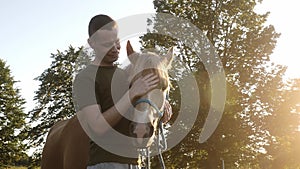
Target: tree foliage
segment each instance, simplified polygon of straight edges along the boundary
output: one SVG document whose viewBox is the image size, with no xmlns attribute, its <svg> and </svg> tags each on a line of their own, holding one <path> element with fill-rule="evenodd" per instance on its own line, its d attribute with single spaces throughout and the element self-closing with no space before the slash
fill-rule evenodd
<svg viewBox="0 0 300 169">
<path fill-rule="evenodd" d="M 196 122 L 187 136 L 176 146 L 164 154 L 166 164 L 168 168 L 221 168 L 223 160 L 226 168 L 296 168 L 300 166 L 297 157 L 300 153 L 297 143 L 299 143 L 299 102 L 299 80 L 283 81 L 285 67 L 271 63 L 270 56 L 276 44 L 276 40 L 280 36 L 272 25 L 264 25 L 269 13 L 259 14 L 254 11 L 254 7 L 261 1 L 257 0 L 174 0 L 154 0 L 154 6 L 157 12 L 166 13 L 189 20 L 194 25 L 200 29 L 214 46 L 219 57 L 226 74 L 226 88 L 227 96 L 223 116 L 218 127 L 211 137 L 204 143 L 200 144 L 198 139 L 210 107 L 211 92 L 210 79 L 204 63 L 195 54 L 195 50 L 188 47 L 181 39 L 150 33 L 142 37 L 142 45 L 146 48 L 154 48 L 160 51 L 171 46 L 177 46 L 176 58 L 182 61 L 185 67 L 190 70 L 197 81 L 198 88 L 200 95 L 200 106 Z M 45 136 L 50 127 L 57 121 L 70 117 L 75 113 L 72 101 L 72 82 L 76 67 L 75 63 L 78 58 L 80 51 L 70 47 L 67 51 L 50 55 L 54 60 L 49 68 L 35 79 L 41 82 L 35 96 L 36 106 L 29 114 L 31 127 L 26 130 L 31 142 L 30 146 L 39 147 L 45 140 Z M 184 75 L 171 76 L 173 88 L 170 93 L 171 102 L 174 113 L 171 123 L 175 120 L 181 107 L 181 94 L 178 82 L 183 81 Z M 164 28 L 157 24 L 159 18 L 149 18 L 149 24 L 153 24 L 154 30 L 172 29 L 179 25 L 171 21 L 165 21 Z M 190 38 L 196 35 L 179 30 L 176 36 Z M 174 69 L 181 70 L 183 65 L 174 64 Z M 178 132 L 185 130 L 186 126 L 182 125 Z M 157 168 L 158 162 L 154 160 L 153 167 Z M 177 139 L 170 134 L 167 139 Z M 189 114 L 189 109 L 185 108 L 184 112 Z"/>
<path fill-rule="evenodd" d="M 30 127 L 26 129 L 27 136 L 30 142 L 30 147 L 36 149 L 34 156 L 37 164 L 40 160 L 41 154 L 41 149 L 45 142 L 46 135 L 50 128 L 57 122 L 70 117 L 75 114 L 75 110 L 73 105 L 72 96 L 72 84 L 75 72 L 79 66 L 76 63 L 82 48 L 76 49 L 70 46 L 69 49 L 64 52 L 59 51 L 55 54 L 51 54 L 51 58 L 53 58 L 53 61 L 49 68 L 45 69 L 43 73 L 34 80 L 40 81 L 39 89 L 35 93 L 34 101 L 36 101 L 36 105 L 34 109 L 30 111 L 28 116 L 29 120 Z"/>
<path fill-rule="evenodd" d="M 279 36 L 272 25 L 264 25 L 269 13 L 263 14 L 256 13 L 254 7 L 261 1 L 253 0 L 230 0 L 226 1 L 216 0 L 153 0 L 156 12 L 169 14 L 186 19 L 199 28 L 206 36 L 214 46 L 222 62 L 226 74 L 227 86 L 227 97 L 222 119 L 217 129 L 207 142 L 199 145 L 198 138 L 209 109 L 211 94 L 207 72 L 204 65 L 195 54 L 194 50 L 187 47 L 182 40 L 154 33 L 164 29 L 171 30 L 178 26 L 173 21 L 164 20 L 163 29 L 159 17 L 149 20 L 149 25 L 153 24 L 154 31 L 142 37 L 142 43 L 145 48 L 151 48 L 162 49 L 173 45 L 177 46 L 178 51 L 177 58 L 186 64 L 194 74 L 197 80 L 201 99 L 199 115 L 189 135 L 174 148 L 164 154 L 167 160 L 167 168 L 220 168 L 224 159 L 226 168 L 248 168 L 266 168 L 266 164 L 275 168 L 275 163 L 279 152 L 289 144 L 295 143 L 299 134 L 297 130 L 299 123 L 299 100 L 297 84 L 287 84 L 282 80 L 286 67 L 270 63 L 270 56 L 276 44 L 276 40 Z M 180 99 L 181 95 L 177 83 L 180 79 L 173 79 L 174 89 L 171 93 L 175 116 L 180 107 Z M 178 31 L 176 36 L 190 38 L 194 35 L 185 31 Z M 283 161 L 286 167 L 300 166 L 296 163 L 289 165 L 287 161 Z M 296 161 L 295 157 L 289 156 L 291 161 Z M 286 154 L 290 154 L 290 150 L 285 150 Z M 287 120 L 281 122 L 282 117 Z M 175 68 L 183 65 L 175 65 Z M 275 126 L 280 124 L 280 128 Z"/>
<path fill-rule="evenodd" d="M 300 79 L 291 79 L 279 90 L 265 90 L 265 94 L 272 97 L 272 99 L 269 99 L 269 103 L 270 107 L 273 111 L 272 115 L 268 116 L 265 121 L 265 125 L 263 126 L 269 133 L 268 146 L 266 148 L 269 160 L 265 160 L 261 161 L 265 169 L 266 168 L 275 169 L 286 168 L 291 169 L 296 168 L 300 168 L 300 163 L 299 159 L 300 151 L 300 145 L 299 147 L 300 137 L 299 125 L 300 119 Z"/>
<path fill-rule="evenodd" d="M 7 165 L 15 165 L 21 160 L 26 159 L 25 148 L 23 142 L 22 142 L 24 138 L 21 132 L 19 131 L 25 127 L 25 119 L 26 115 L 24 112 L 24 107 L 25 101 L 20 95 L 20 90 L 15 86 L 17 81 L 14 80 L 9 68 L 4 61 L 0 59 L 0 168 Z"/>
</svg>

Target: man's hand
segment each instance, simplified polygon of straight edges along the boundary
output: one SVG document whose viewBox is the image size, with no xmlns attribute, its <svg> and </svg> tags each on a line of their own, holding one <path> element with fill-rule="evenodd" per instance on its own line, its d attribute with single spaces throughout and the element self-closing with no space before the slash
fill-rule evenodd
<svg viewBox="0 0 300 169">
<path fill-rule="evenodd" d="M 138 78 L 133 84 L 129 91 L 131 101 L 146 94 L 150 91 L 157 87 L 159 81 L 158 76 L 152 73 L 142 77 Z"/>
</svg>

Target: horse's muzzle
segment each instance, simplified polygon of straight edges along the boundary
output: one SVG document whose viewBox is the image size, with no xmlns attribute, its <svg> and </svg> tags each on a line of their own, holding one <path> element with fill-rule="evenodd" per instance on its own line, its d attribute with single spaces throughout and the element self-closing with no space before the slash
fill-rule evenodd
<svg viewBox="0 0 300 169">
<path fill-rule="evenodd" d="M 149 144 L 150 138 L 153 136 L 154 132 L 154 128 L 151 123 L 141 123 L 131 122 L 129 126 L 129 130 L 130 136 L 136 138 L 133 144 L 135 144 L 133 145 L 140 148 L 143 147 L 147 147 Z"/>
</svg>

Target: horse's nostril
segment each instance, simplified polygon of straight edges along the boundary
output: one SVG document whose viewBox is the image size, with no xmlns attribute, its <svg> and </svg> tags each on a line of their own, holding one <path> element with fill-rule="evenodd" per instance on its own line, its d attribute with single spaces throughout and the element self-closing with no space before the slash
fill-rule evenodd
<svg viewBox="0 0 300 169">
<path fill-rule="evenodd" d="M 153 127 L 151 123 L 139 123 L 133 122 L 129 124 L 129 133 L 131 137 L 136 138 L 136 143 L 133 144 L 136 144 L 138 146 L 146 146 L 146 144 L 148 144 L 149 139 L 153 136 L 154 132 L 154 125 Z"/>
<path fill-rule="evenodd" d="M 149 123 L 147 127 L 147 131 L 145 135 L 144 134 L 144 138 L 149 138 L 153 135 L 154 131 L 154 127 Z"/>
<path fill-rule="evenodd" d="M 137 137 L 137 134 L 133 131 L 135 131 L 136 123 L 133 122 L 129 124 L 129 132 L 130 136 Z"/>
</svg>

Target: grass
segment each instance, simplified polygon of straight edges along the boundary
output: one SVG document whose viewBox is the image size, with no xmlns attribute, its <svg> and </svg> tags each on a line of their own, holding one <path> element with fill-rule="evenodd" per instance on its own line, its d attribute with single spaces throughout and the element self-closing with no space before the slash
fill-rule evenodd
<svg viewBox="0 0 300 169">
<path fill-rule="evenodd" d="M 11 166 L 4 169 L 29 169 L 26 167 L 19 167 L 15 166 Z M 34 168 L 36 169 L 40 169 L 40 167 L 36 167 L 38 168 Z"/>
</svg>

